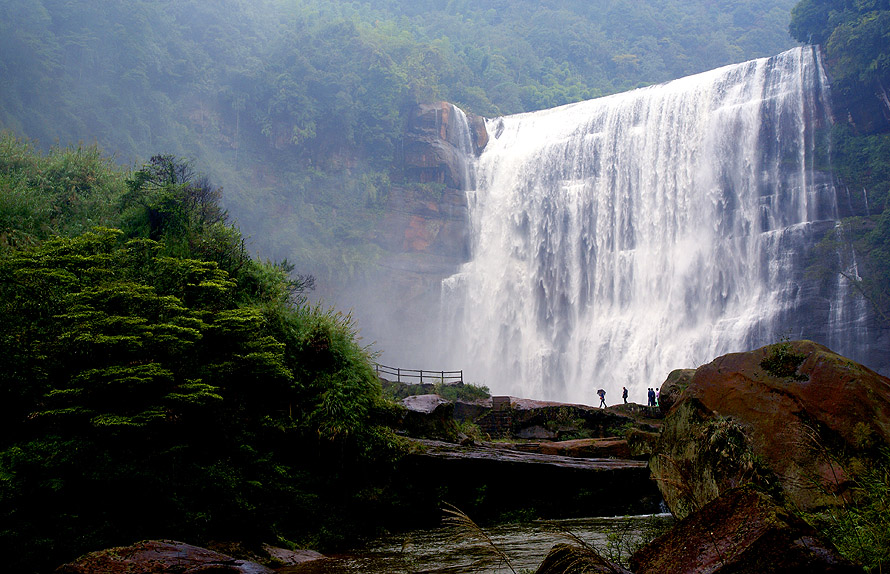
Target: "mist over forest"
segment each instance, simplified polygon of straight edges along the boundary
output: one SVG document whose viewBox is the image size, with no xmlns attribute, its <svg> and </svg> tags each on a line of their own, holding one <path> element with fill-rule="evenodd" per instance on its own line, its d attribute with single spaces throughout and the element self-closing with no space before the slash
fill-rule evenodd
<svg viewBox="0 0 890 574">
<path fill-rule="evenodd" d="M 392 172 L 408 110 L 420 102 L 447 100 L 470 112 L 488 117 L 547 108 L 660 82 L 731 63 L 777 53 L 795 44 L 786 31 L 793 0 L 645 2 L 429 1 L 336 2 L 332 1 L 82 2 L 8 0 L 0 9 L 0 127 L 36 141 L 40 147 L 94 142 L 123 165 L 137 167 L 159 152 L 186 158 L 224 190 L 222 200 L 261 257 L 288 260 L 318 280 L 318 293 L 333 296 L 342 283 L 360 278 L 381 254 L 371 238 L 392 181 L 401 175 Z"/>
</svg>

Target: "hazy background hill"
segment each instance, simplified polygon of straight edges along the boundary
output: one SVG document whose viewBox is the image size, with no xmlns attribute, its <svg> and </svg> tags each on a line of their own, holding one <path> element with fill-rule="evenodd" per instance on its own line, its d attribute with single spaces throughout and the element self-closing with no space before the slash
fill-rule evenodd
<svg viewBox="0 0 890 574">
<path fill-rule="evenodd" d="M 335 287 L 360 276 L 381 253 L 368 238 L 379 221 L 391 184 L 401 176 L 392 169 L 408 111 L 417 103 L 444 99 L 480 115 L 493 116 L 550 107 L 666 80 L 734 62 L 777 53 L 794 44 L 787 31 L 792 0 L 571 1 L 487 0 L 478 1 L 378 0 L 362 2 L 257 0 L 72 2 L 67 0 L 6 0 L 0 9 L 0 127 L 37 140 L 41 146 L 94 141 L 125 165 L 140 165 L 157 152 L 192 158 L 194 166 L 224 188 L 223 201 L 262 256 L 290 259 L 301 271 L 316 274 L 320 294 L 335 298 Z"/>
</svg>

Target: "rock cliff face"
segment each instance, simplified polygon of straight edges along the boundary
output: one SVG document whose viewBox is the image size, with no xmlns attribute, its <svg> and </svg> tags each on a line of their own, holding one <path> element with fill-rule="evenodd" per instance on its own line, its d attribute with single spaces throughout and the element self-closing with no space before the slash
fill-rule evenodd
<svg viewBox="0 0 890 574">
<path fill-rule="evenodd" d="M 871 457 L 881 447 L 890 445 L 890 380 L 811 341 L 777 343 L 748 353 L 729 354 L 697 369 L 665 419 L 659 439 L 649 464 L 671 511 L 681 519 L 730 489 L 753 481 L 801 510 L 813 510 L 845 499 L 858 458 Z"/>
<path fill-rule="evenodd" d="M 466 190 L 473 186 L 471 163 L 487 144 L 488 136 L 482 118 L 466 115 L 454 106 L 446 102 L 420 105 L 411 117 L 404 136 L 401 163 L 394 169 L 401 181 L 395 184 L 389 194 L 384 223 L 377 242 L 395 257 L 424 255 L 424 266 L 418 266 L 416 262 L 406 268 L 422 274 L 451 272 L 468 257 L 469 231 Z"/>
<path fill-rule="evenodd" d="M 389 191 L 382 221 L 373 240 L 384 252 L 378 262 L 373 291 L 353 298 L 360 324 L 373 326 L 379 332 L 367 333 L 372 338 L 385 338 L 397 361 L 411 361 L 410 365 L 431 367 L 417 364 L 417 341 L 428 336 L 428 326 L 436 320 L 429 316 L 430 310 L 437 309 L 441 281 L 454 273 L 470 256 L 470 231 L 467 191 L 473 187 L 471 163 L 489 141 L 484 120 L 476 116 L 468 116 L 450 103 L 421 104 L 411 115 L 405 131 L 400 157 L 393 169 L 393 184 Z"/>
<path fill-rule="evenodd" d="M 445 184 L 448 188 L 462 190 L 470 187 L 471 182 L 467 180 L 465 170 L 467 160 L 466 155 L 478 155 L 489 141 L 483 118 L 465 114 L 448 102 L 440 102 L 435 104 L 422 104 L 412 113 L 404 140 L 401 167 L 408 182 Z"/>
</svg>

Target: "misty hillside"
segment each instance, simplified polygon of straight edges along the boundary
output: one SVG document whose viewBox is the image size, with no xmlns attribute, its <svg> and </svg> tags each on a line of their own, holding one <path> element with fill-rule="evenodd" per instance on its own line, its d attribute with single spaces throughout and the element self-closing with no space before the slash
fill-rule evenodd
<svg viewBox="0 0 890 574">
<path fill-rule="evenodd" d="M 712 2 L 701 0 L 587 2 L 580 0 L 555 3 L 521 0 L 450 1 L 378 0 L 368 2 L 240 0 L 164 2 L 64 2 L 60 0 L 7 0 L 0 8 L 0 128 L 37 140 L 40 146 L 94 141 L 125 165 L 140 165 L 155 153 L 169 153 L 192 159 L 196 168 L 224 187 L 223 201 L 261 255 L 288 259 L 318 276 L 320 287 L 362 273 L 366 262 L 377 258 L 376 248 L 362 240 L 376 224 L 391 183 L 390 166 L 399 144 L 407 110 L 419 102 L 448 100 L 477 115 L 491 116 L 541 109 L 659 82 L 734 62 L 777 53 L 794 44 L 787 31 L 792 0 Z"/>
</svg>

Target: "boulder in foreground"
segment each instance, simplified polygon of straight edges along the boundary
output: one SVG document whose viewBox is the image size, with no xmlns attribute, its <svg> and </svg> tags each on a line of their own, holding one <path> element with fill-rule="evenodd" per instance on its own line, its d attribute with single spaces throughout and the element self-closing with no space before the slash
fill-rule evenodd
<svg viewBox="0 0 890 574">
<path fill-rule="evenodd" d="M 202 572 L 241 574 L 273 574 L 273 570 L 254 562 L 242 560 L 203 548 L 171 540 L 150 540 L 137 543 L 131 546 L 113 548 L 86 554 L 75 561 L 56 568 L 55 574 L 195 574 Z"/>
<path fill-rule="evenodd" d="M 848 496 L 854 469 L 878 455 L 881 448 L 890 446 L 890 380 L 809 340 L 779 343 L 749 352 L 725 355 L 697 369 L 664 420 L 662 431 L 649 463 L 666 503 L 677 518 L 682 518 L 732 488 L 753 483 L 780 496 L 785 503 L 804 511 L 813 511 L 837 504 Z"/>
<path fill-rule="evenodd" d="M 630 565 L 635 574 L 718 574 L 723 573 L 744 574 L 810 574 L 814 573 L 835 574 L 851 574 L 863 571 L 846 560 L 828 543 L 821 539 L 813 528 L 778 505 L 768 496 L 750 487 L 731 490 L 675 525 L 670 531 L 654 540 L 631 556 Z"/>
</svg>

